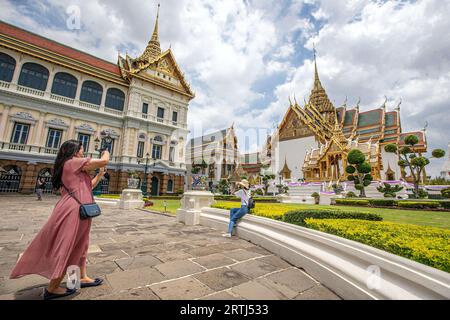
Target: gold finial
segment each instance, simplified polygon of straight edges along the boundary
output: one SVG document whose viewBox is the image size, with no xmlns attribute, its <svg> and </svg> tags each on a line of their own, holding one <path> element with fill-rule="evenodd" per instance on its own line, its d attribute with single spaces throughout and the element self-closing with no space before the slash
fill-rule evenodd
<svg viewBox="0 0 450 320">
<path fill-rule="evenodd" d="M 288 98 L 290 105 L 291 107 L 293 105 L 291 99 L 290 95 Z"/>
<path fill-rule="evenodd" d="M 395 110 L 399 112 L 400 112 L 401 107 L 400 109 L 400 107 L 402 103 L 402 98 L 400 98 L 400 101 Z"/>
<path fill-rule="evenodd" d="M 144 62 L 151 62 L 158 58 L 161 54 L 162 53 L 159 40 L 159 36 L 158 32 L 159 28 L 159 16 L 160 4 L 158 4 L 157 15 L 156 19 L 153 33 L 151 39 L 148 44 L 146 49 L 142 56 L 138 59 Z"/>
<path fill-rule="evenodd" d="M 386 109 L 386 104 L 388 100 L 387 96 L 385 94 L 385 100 L 382 106 L 383 109 Z"/>
</svg>

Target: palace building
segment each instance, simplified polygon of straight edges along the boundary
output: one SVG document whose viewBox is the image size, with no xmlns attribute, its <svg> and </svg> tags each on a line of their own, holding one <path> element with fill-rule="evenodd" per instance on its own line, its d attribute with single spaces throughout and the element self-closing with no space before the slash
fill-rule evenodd
<svg viewBox="0 0 450 320">
<path fill-rule="evenodd" d="M 320 80 L 315 56 L 315 67 L 314 84 L 309 99 L 302 108 L 297 101 L 291 103 L 281 123 L 276 131 L 263 149 L 262 154 L 271 157 L 272 171 L 282 180 L 295 182 L 302 180 L 309 182 L 338 181 L 345 181 L 347 176 L 345 172 L 348 151 L 358 149 L 362 151 L 372 166 L 372 174 L 375 180 L 390 180 L 409 179 L 398 165 L 397 155 L 384 152 L 384 146 L 393 143 L 402 146 L 407 135 L 416 135 L 419 139 L 419 144 L 415 147 L 417 152 L 426 153 L 427 146 L 425 129 L 417 132 L 402 132 L 400 109 L 401 102 L 391 111 L 387 110 L 386 101 L 381 107 L 368 111 L 360 111 L 359 104 L 353 108 L 348 108 L 345 102 L 342 107 L 335 107 L 329 98 Z"/>
<path fill-rule="evenodd" d="M 154 195 L 176 193 L 184 189 L 186 172 L 185 157 L 185 146 L 188 133 L 187 124 L 188 106 L 194 95 L 170 49 L 162 52 L 158 32 L 159 8 L 151 39 L 143 54 L 136 58 L 119 55 L 117 63 L 112 63 L 6 23 L 0 22 L 0 192 L 17 192 L 30 193 L 34 191 L 38 177 L 44 177 L 47 181 L 47 191 L 51 192 L 52 165 L 59 147 L 65 140 L 74 139 L 82 141 L 87 157 L 98 157 L 97 147 L 106 136 L 114 138 L 110 149 L 111 160 L 106 177 L 102 182 L 102 193 L 120 193 L 127 185 L 129 171 L 138 171 L 142 183 L 146 164 L 148 192 Z"/>
<path fill-rule="evenodd" d="M 195 173 L 205 175 L 209 177 L 211 183 L 215 185 L 222 179 L 229 179 L 233 174 L 239 165 L 239 155 L 238 142 L 234 128 L 234 124 L 231 127 L 223 130 L 192 139 L 188 142 L 186 152 L 186 162 L 189 169 L 187 174 Z"/>
</svg>

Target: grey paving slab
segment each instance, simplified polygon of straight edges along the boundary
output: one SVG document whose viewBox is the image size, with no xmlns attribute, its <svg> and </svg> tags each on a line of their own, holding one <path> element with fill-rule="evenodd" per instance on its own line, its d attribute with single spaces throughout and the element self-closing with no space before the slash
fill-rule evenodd
<svg viewBox="0 0 450 320">
<path fill-rule="evenodd" d="M 206 269 L 191 261 L 186 260 L 182 261 L 175 261 L 169 262 L 162 264 L 156 265 L 155 268 L 156 269 L 169 279 L 177 278 L 185 276 L 190 275 L 204 271 Z"/>
<path fill-rule="evenodd" d="M 254 252 L 245 250 L 246 249 L 240 249 L 236 250 L 224 252 L 222 254 L 233 259 L 237 261 L 243 261 L 248 260 L 254 258 L 261 257 L 263 256 L 258 253 Z"/>
<path fill-rule="evenodd" d="M 253 260 L 248 261 L 244 262 L 231 266 L 231 269 L 240 273 L 246 276 L 251 279 L 252 279 L 266 275 L 282 268 L 271 265 L 261 261 Z"/>
<path fill-rule="evenodd" d="M 95 298 L 92 300 L 160 300 L 158 296 L 149 288 L 146 287 L 144 288 L 127 290 L 119 293 L 110 294 L 108 295 L 103 295 Z"/>
<path fill-rule="evenodd" d="M 197 299 L 215 292 L 212 289 L 202 283 L 191 277 L 180 279 L 151 286 L 152 291 L 163 300 L 190 300 Z"/>
<path fill-rule="evenodd" d="M 210 269 L 227 266 L 234 264 L 236 262 L 232 259 L 227 257 L 222 254 L 211 254 L 213 255 L 205 256 L 200 258 L 194 259 L 192 260 L 196 263 L 199 264 L 208 269 Z"/>
<path fill-rule="evenodd" d="M 156 214 L 140 210 L 122 210 L 104 207 L 102 216 L 93 220 L 90 237 L 90 245 L 88 257 L 88 274 L 92 277 L 101 277 L 105 279 L 104 285 L 80 290 L 77 295 L 66 299 L 77 300 L 95 299 L 116 300 L 192 299 L 221 300 L 246 299 L 254 297 L 260 299 L 272 298 L 299 299 L 336 299 L 336 295 L 278 257 L 254 244 L 237 237 L 231 239 L 223 238 L 221 231 L 202 226 L 186 226 L 177 222 L 175 217 Z M 46 222 L 59 198 L 47 195 L 43 202 L 30 201 L 35 197 L 19 196 L 1 196 L 0 206 L 5 209 L 0 214 L 0 300 L 23 300 L 42 299 L 43 288 L 47 286 L 48 280 L 39 276 L 29 276 L 16 280 L 7 279 L 18 258 Z"/>
<path fill-rule="evenodd" d="M 238 300 L 242 300 L 242 297 L 230 294 L 229 292 L 223 291 L 207 296 L 203 297 L 200 299 L 198 300 L 219 300 L 223 301 Z"/>
<path fill-rule="evenodd" d="M 280 300 L 287 298 L 279 292 L 265 286 L 260 283 L 255 281 L 244 283 L 231 289 L 232 292 L 247 300 Z"/>
<path fill-rule="evenodd" d="M 127 270 L 136 269 L 144 267 L 151 267 L 156 265 L 161 264 L 161 260 L 153 256 L 149 255 L 145 256 L 138 256 L 116 260 L 115 263 L 123 270 Z"/>
<path fill-rule="evenodd" d="M 202 273 L 194 276 L 197 279 L 212 289 L 217 291 L 221 291 L 241 284 L 249 281 L 250 279 L 238 272 L 231 270 L 228 268 L 221 268 Z"/>
<path fill-rule="evenodd" d="M 160 272 L 152 268 L 148 267 L 147 268 L 143 268 L 123 271 L 110 274 L 106 277 L 109 283 L 110 283 L 114 290 L 118 291 L 136 288 L 144 286 L 149 285 L 163 281 L 165 278 Z"/>
<path fill-rule="evenodd" d="M 314 287 L 305 291 L 296 297 L 295 296 L 295 300 L 341 300 L 341 298 L 337 295 L 327 288 L 321 285 L 318 285 Z"/>
</svg>

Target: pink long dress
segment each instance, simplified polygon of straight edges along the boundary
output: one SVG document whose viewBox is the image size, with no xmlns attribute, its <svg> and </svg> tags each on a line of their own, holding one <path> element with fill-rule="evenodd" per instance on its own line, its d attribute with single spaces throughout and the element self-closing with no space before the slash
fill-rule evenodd
<svg viewBox="0 0 450 320">
<path fill-rule="evenodd" d="M 74 265 L 81 267 L 86 265 L 87 254 L 89 243 L 89 236 L 91 225 L 91 219 L 81 220 L 79 214 L 79 209 L 80 205 L 62 188 L 61 199 L 56 205 L 48 221 L 29 246 L 17 263 L 11 274 L 10 278 L 14 279 L 33 274 L 40 275 L 49 279 L 56 279 L 65 275 L 67 267 Z M 90 176 L 81 169 L 89 163 L 90 159 L 78 158 L 74 157 L 66 162 L 63 169 L 62 182 L 74 195 L 82 204 L 92 203 L 92 185 Z"/>
</svg>

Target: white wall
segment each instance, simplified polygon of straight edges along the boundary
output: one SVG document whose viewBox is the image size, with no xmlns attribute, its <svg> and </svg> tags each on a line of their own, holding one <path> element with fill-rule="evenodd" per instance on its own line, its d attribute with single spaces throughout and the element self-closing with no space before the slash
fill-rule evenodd
<svg viewBox="0 0 450 320">
<path fill-rule="evenodd" d="M 401 170 L 399 166 L 398 165 L 398 156 L 394 153 L 387 153 L 384 149 L 384 147 L 381 147 L 381 153 L 383 166 L 383 170 L 381 173 L 381 177 L 383 180 L 387 180 L 386 174 L 385 173 L 388 169 L 389 166 L 395 173 L 395 179 L 398 180 L 401 178 Z"/>
<path fill-rule="evenodd" d="M 287 163 L 289 168 L 292 172 L 291 177 L 293 182 L 303 178 L 302 168 L 306 154 L 312 147 L 317 149 L 318 144 L 314 137 L 306 137 L 304 138 L 279 142 L 279 146 L 275 149 L 276 155 L 276 174 L 278 175 L 283 168 L 285 163 L 285 159 L 287 159 Z"/>
</svg>

